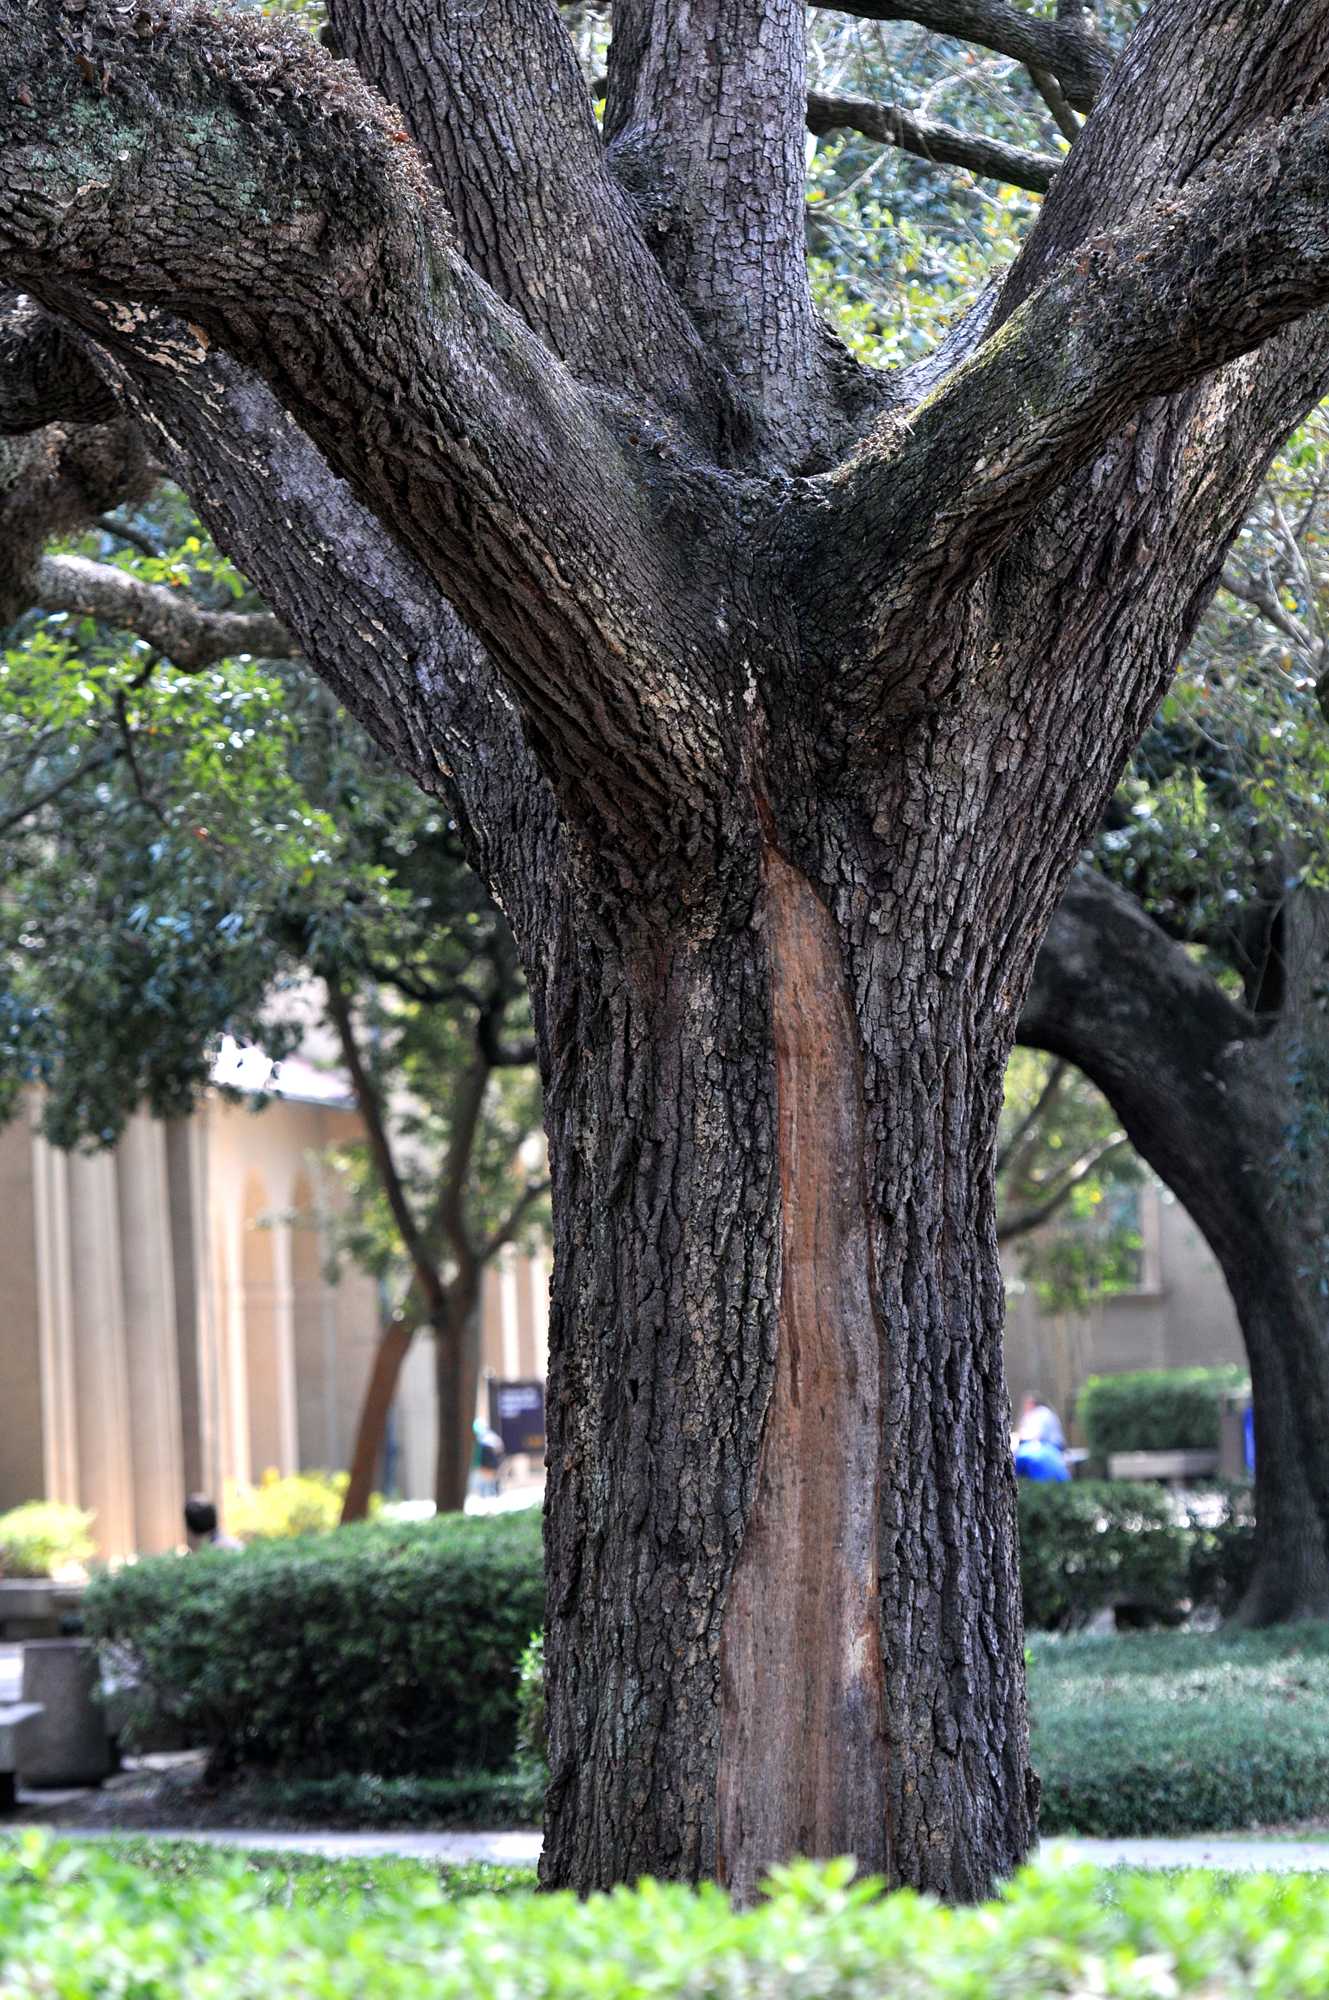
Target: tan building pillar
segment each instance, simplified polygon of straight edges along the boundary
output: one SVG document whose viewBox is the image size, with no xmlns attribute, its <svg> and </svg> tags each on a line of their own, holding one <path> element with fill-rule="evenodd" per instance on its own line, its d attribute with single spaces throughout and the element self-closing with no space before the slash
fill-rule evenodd
<svg viewBox="0 0 1329 2000">
<path fill-rule="evenodd" d="M 70 1154 L 67 1163 L 78 1487 L 80 1504 L 96 1510 L 96 1534 L 101 1553 L 113 1557 L 134 1553 L 135 1529 L 126 1347 L 115 1156 L 105 1152 L 92 1155 Z"/>
<path fill-rule="evenodd" d="M 249 1444 L 252 1475 L 257 1481 L 270 1467 L 285 1475 L 298 1467 L 298 1404 L 296 1396 L 290 1230 L 289 1223 L 260 1224 L 255 1215 L 248 1215 L 244 1241 L 244 1320 L 249 1410 Z"/>
<path fill-rule="evenodd" d="M 52 1490 L 52 1478 L 69 1480 L 73 1455 L 67 1439 L 61 1452 L 60 1410 L 53 1407 L 46 1363 L 53 1303 L 50 1293 L 50 1252 L 43 1256 L 46 1219 L 38 1186 L 38 1151 L 49 1152 L 33 1129 L 26 1103 L 16 1118 L 0 1130 L 0 1262 L 5 1284 L 5 1328 L 0 1343 L 0 1512 L 28 1500 L 72 1496 L 72 1487 Z"/>
<path fill-rule="evenodd" d="M 221 1392 L 218 1311 L 208 1228 L 208 1126 L 205 1114 L 171 1122 L 165 1128 L 166 1168 L 170 1218 L 177 1376 L 180 1402 L 181 1478 L 186 1493 L 198 1492 L 220 1500 L 223 1484 L 220 1420 Z"/>
<path fill-rule="evenodd" d="M 127 1387 L 132 1455 L 136 1544 L 140 1553 L 164 1552 L 182 1540 L 181 1510 L 185 1496 L 176 1325 L 176 1307 L 167 1175 L 166 1133 L 161 1122 L 141 1112 L 130 1120 L 116 1153 L 125 1334 Z"/>
</svg>

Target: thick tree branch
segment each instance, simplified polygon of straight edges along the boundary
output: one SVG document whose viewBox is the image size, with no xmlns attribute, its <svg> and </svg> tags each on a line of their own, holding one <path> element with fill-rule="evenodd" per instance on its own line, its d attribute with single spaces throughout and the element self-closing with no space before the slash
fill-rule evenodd
<svg viewBox="0 0 1329 2000">
<path fill-rule="evenodd" d="M 484 8 L 482 32 L 471 9 L 424 6 L 415 0 L 330 0 L 329 19 L 338 47 L 401 112 L 449 206 L 467 260 L 582 380 L 650 397 L 714 448 L 736 424 L 731 391 L 649 251 L 623 191 L 610 175 L 586 86 L 553 0 L 493 0 Z"/>
<path fill-rule="evenodd" d="M 845 651 L 889 662 L 901 619 L 913 622 L 945 594 L 963 589 L 1011 541 L 1035 509 L 1149 398 L 1170 395 L 1329 299 L 1329 110 L 1321 107 L 1262 131 L 1118 235 L 1096 238 L 1073 263 L 1059 267 L 1013 317 L 927 399 L 905 426 L 816 488 L 811 540 L 825 588 L 844 592 L 850 574 L 871 610 Z M 929 694 L 913 680 L 885 691 L 888 704 Z M 825 604 L 814 604 L 808 623 L 825 622 Z"/>
<path fill-rule="evenodd" d="M 815 135 L 838 129 L 850 129 L 881 143 L 891 145 L 931 163 L 962 166 L 980 176 L 1040 193 L 1046 192 L 1061 162 L 1056 156 L 1033 153 L 978 134 L 966 133 L 935 121 L 919 118 L 894 106 L 866 99 L 812 93 L 808 93 L 807 126 Z"/>
<path fill-rule="evenodd" d="M 1154 0 L 1069 155 L 1003 290 L 999 320 L 1010 315 L 1057 266 L 1091 238 L 1129 226 L 1154 200 L 1169 199 L 1196 174 L 1206 172 L 1265 122 L 1317 104 L 1329 83 L 1329 10 L 1321 0 L 1232 0 L 1217 10 L 1206 0 Z"/>
<path fill-rule="evenodd" d="M 0 434 L 17 435 L 39 430 L 53 423 L 96 424 L 108 423 L 117 416 L 116 397 L 75 338 L 57 321 L 40 311 L 34 303 L 12 296 L 0 311 Z"/>
<path fill-rule="evenodd" d="M 808 449 L 825 424 L 819 408 L 826 351 L 812 307 L 804 250 L 805 15 L 802 0 L 696 0 L 684 10 L 665 0 L 616 0 L 607 84 L 605 131 L 613 172 L 639 205 L 664 268 L 704 335 L 750 397 L 768 443 Z"/>
<path fill-rule="evenodd" d="M 34 601 L 42 610 L 68 612 L 136 633 L 183 670 L 194 671 L 243 652 L 269 658 L 289 658 L 296 649 L 281 622 L 267 612 L 208 611 L 169 586 L 151 584 L 113 566 L 72 555 L 46 555 L 37 562 Z"/>
<path fill-rule="evenodd" d="M 935 32 L 979 45 L 1031 67 L 1050 71 L 1059 79 L 1069 100 L 1079 110 L 1088 110 L 1106 81 L 1114 58 L 1109 44 L 1094 28 L 1087 9 L 1076 9 L 1077 17 L 1047 20 L 1001 0 L 811 0 L 811 4 L 862 18 L 889 21 L 912 21 Z"/>
<path fill-rule="evenodd" d="M 660 638 L 672 625 L 681 639 L 674 656 L 705 658 L 700 642 L 687 644 L 684 588 L 644 518 L 643 471 L 667 445 L 580 388 L 535 336 L 500 304 L 457 254 L 415 157 L 347 66 L 330 64 L 301 31 L 266 22 L 164 10 L 146 34 L 103 4 L 81 15 L 81 63 L 65 60 L 58 0 L 0 1 L 0 249 L 21 283 L 101 334 L 141 345 L 145 306 L 182 311 L 197 345 L 218 342 L 264 375 L 355 490 L 418 558 L 494 654 L 551 754 L 620 811 L 670 816 L 680 760 L 691 778 L 724 767 L 721 738 L 699 688 L 683 683 Z"/>
</svg>

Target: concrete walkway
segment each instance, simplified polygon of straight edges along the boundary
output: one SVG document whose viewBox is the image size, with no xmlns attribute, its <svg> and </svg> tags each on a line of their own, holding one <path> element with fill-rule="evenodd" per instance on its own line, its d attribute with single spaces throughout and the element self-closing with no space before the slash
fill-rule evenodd
<svg viewBox="0 0 1329 2000">
<path fill-rule="evenodd" d="M 160 1829 L 145 1831 L 61 1826 L 50 1829 L 57 1838 L 132 1838 L 176 1839 L 244 1849 L 297 1851 L 335 1858 L 397 1856 L 449 1864 L 483 1862 L 532 1867 L 538 1862 L 542 1838 L 536 1832 L 325 1832 L 234 1829 L 218 1830 Z M 1148 1869 L 1211 1868 L 1234 1872 L 1329 1872 L 1329 1841 L 1212 1836 L 1170 1839 L 1056 1839 L 1045 1843 L 1041 1859 L 1053 1866 L 1087 1863 L 1101 1867 L 1127 1866 Z"/>
</svg>

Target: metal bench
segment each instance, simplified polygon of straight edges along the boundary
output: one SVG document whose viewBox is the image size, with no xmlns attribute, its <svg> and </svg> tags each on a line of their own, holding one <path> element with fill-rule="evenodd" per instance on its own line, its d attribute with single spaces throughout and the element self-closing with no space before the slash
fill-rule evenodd
<svg viewBox="0 0 1329 2000">
<path fill-rule="evenodd" d="M 0 1812 L 13 1811 L 16 1799 L 16 1772 L 21 1759 L 21 1743 L 25 1727 L 40 1719 L 46 1711 L 42 1703 L 20 1701 L 0 1703 Z"/>
</svg>

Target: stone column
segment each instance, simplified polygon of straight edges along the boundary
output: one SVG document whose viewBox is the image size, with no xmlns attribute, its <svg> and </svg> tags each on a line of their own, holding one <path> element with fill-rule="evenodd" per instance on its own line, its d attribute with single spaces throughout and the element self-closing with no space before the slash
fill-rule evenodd
<svg viewBox="0 0 1329 2000">
<path fill-rule="evenodd" d="M 92 1155 L 72 1153 L 67 1162 L 79 1502 L 96 1511 L 96 1535 L 102 1554 L 112 1557 L 134 1553 L 135 1537 L 128 1381 L 115 1157 L 105 1152 Z"/>
<path fill-rule="evenodd" d="M 121 1262 L 122 1266 L 129 1416 L 133 1458 L 136 1544 L 140 1553 L 161 1553 L 178 1545 L 183 1535 L 181 1512 L 185 1496 L 173 1265 L 167 1177 L 166 1135 L 162 1122 L 140 1112 L 130 1120 L 117 1151 Z"/>
<path fill-rule="evenodd" d="M 54 1265 L 62 1247 L 47 1215 L 48 1196 L 43 1169 L 49 1151 L 33 1128 L 31 1107 L 25 1103 L 16 1117 L 0 1130 L 0 1267 L 5 1277 L 5 1317 L 0 1353 L 0 1512 L 30 1499 L 74 1497 L 72 1439 L 69 1433 L 70 1396 L 61 1394 L 48 1355 L 60 1330 L 68 1349 L 67 1282 L 57 1286 Z"/>
<path fill-rule="evenodd" d="M 298 1469 L 298 1409 L 295 1378 L 290 1226 L 285 1221 L 264 1226 L 251 1216 L 247 1222 L 244 1245 L 244 1315 L 250 1423 L 250 1454 L 253 1478 L 258 1479 L 271 1467 L 284 1474 Z"/>
<path fill-rule="evenodd" d="M 168 1123 L 165 1129 L 177 1367 L 180 1400 L 181 1474 L 186 1492 L 200 1492 L 220 1500 L 223 1484 L 220 1426 L 221 1386 L 218 1317 L 208 1223 L 208 1154 L 206 1113 Z"/>
</svg>

